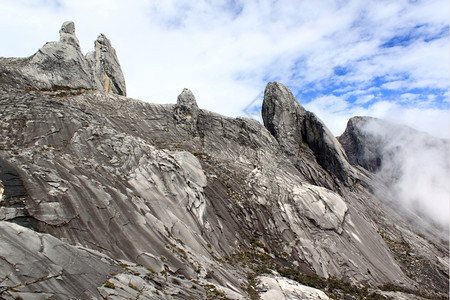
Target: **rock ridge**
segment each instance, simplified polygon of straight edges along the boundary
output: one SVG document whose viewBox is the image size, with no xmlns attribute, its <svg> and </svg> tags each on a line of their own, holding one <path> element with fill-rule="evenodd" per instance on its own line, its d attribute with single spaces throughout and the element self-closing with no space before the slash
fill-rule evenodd
<svg viewBox="0 0 450 300">
<path fill-rule="evenodd" d="M 48 42 L 33 55 L 27 58 L 0 58 L 0 84 L 16 88 L 46 90 L 77 89 L 100 90 L 121 95 L 126 95 L 125 81 L 116 53 L 109 40 L 102 33 L 95 43 L 95 51 L 85 57 L 81 51 L 78 39 L 75 33 L 75 24 L 71 21 L 67 21 L 62 24 L 60 31 L 60 40 L 55 42 Z"/>
<path fill-rule="evenodd" d="M 37 298 L 36 291 L 49 298 L 175 299 L 246 299 L 257 294 L 263 297 L 312 297 L 346 299 L 383 295 L 380 286 L 416 294 L 426 291 L 428 297 L 448 296 L 448 246 L 433 234 L 412 226 L 408 218 L 386 205 L 391 199 L 384 183 L 371 172 L 349 164 L 341 146 L 317 117 L 304 109 L 286 87 L 276 82 L 267 85 L 263 106 L 264 126 L 255 120 L 228 117 L 199 108 L 193 92 L 185 88 L 178 97 L 176 104 L 153 104 L 121 96 L 120 79 L 111 75 L 115 56 L 109 56 L 110 44 L 102 35 L 97 39 L 95 51 L 84 58 L 76 43 L 74 25 L 69 22 L 61 28 L 61 40 L 42 47 L 53 65 L 37 74 L 36 58 L 16 59 L 0 59 L 0 180 L 4 190 L 0 199 L 0 297 Z M 86 76 L 68 70 L 65 79 L 57 78 L 69 61 L 86 69 Z M 34 222 L 30 230 L 13 223 L 18 216 Z M 84 296 L 71 283 L 72 275 L 86 292 Z M 297 282 L 307 283 L 323 291 L 303 286 Z M 57 80 L 67 85 L 53 86 Z"/>
</svg>

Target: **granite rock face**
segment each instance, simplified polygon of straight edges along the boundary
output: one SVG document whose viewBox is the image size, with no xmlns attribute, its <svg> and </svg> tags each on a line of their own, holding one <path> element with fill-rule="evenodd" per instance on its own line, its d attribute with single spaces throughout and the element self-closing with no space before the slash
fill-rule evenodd
<svg viewBox="0 0 450 300">
<path fill-rule="evenodd" d="M 28 299 L 43 297 L 47 298 L 54 297 L 59 299 L 68 298 L 90 298 L 98 295 L 97 287 L 102 285 L 106 280 L 108 275 L 120 268 L 109 263 L 100 256 L 83 249 L 67 244 L 48 234 L 41 234 L 18 225 L 7 222 L 0 222 L 0 238 L 2 242 L 0 249 L 0 257 L 2 264 L 0 270 L 1 286 L 8 291 L 6 295 Z"/>
<path fill-rule="evenodd" d="M 125 81 L 115 50 L 112 46 L 110 41 L 104 34 L 100 34 L 95 42 L 95 51 L 89 52 L 86 56 L 89 65 L 93 72 L 94 77 L 99 81 L 106 92 L 126 96 L 126 88 Z"/>
<path fill-rule="evenodd" d="M 378 287 L 386 283 L 414 294 L 425 289 L 433 296 L 444 296 L 448 290 L 448 246 L 433 234 L 416 227 L 386 204 L 390 196 L 373 192 L 386 188 L 373 173 L 350 165 L 340 145 L 321 121 L 301 107 L 287 88 L 278 83 L 268 83 L 263 108 L 264 126 L 255 120 L 225 117 L 199 108 L 191 91 L 184 88 L 175 105 L 153 104 L 131 99 L 104 89 L 103 84 L 86 87 L 53 85 L 51 89 L 39 88 L 42 78 L 52 78 L 60 71 L 51 70 L 35 76 L 23 70 L 30 70 L 31 59 L 25 59 L 14 65 L 12 59 L 0 59 L 0 70 L 9 70 L 0 81 L 0 178 L 3 186 L 0 214 L 0 221 L 1 243 L 7 245 L 0 259 L 0 296 L 9 299 L 42 291 L 43 295 L 56 298 L 79 297 L 79 293 L 57 276 L 50 281 L 55 293 L 51 294 L 49 286 L 39 285 L 45 278 L 34 273 L 31 280 L 23 269 L 10 267 L 22 263 L 28 266 L 38 261 L 52 271 L 75 275 L 70 268 L 75 267 L 99 279 L 84 283 L 91 298 L 187 299 L 191 297 L 198 299 L 245 299 L 256 293 L 262 297 L 273 294 L 325 298 L 323 292 L 342 299 L 350 297 L 347 287 L 363 292 L 363 287 L 381 295 Z M 73 84 L 98 77 L 73 69 Z M 71 266 L 59 260 L 66 252 L 80 259 Z M 287 277 L 310 284 L 321 283 L 322 292 L 291 281 Z M 53 246 L 40 252 L 42 239 L 50 240 Z M 63 38 L 71 43 L 56 42 L 76 51 L 70 36 Z M 423 276 L 411 271 L 418 265 L 424 265 Z M 63 34 L 72 35 L 71 24 L 65 24 Z M 22 232 L 34 243 L 21 243 Z M 94 270 L 82 266 L 94 259 Z M 46 252 L 50 248 L 62 248 L 62 253 Z M 28 259 L 19 252 L 35 254 Z M 343 287 L 331 289 L 331 283 Z"/>
<path fill-rule="evenodd" d="M 180 126 L 189 131 L 195 135 L 197 131 L 198 118 L 199 112 L 199 108 L 196 101 L 195 97 L 190 90 L 185 88 L 182 92 L 177 99 L 177 103 L 174 109 L 174 116 Z"/>
<path fill-rule="evenodd" d="M 125 81 L 114 49 L 109 41 L 104 35 L 100 35 L 95 44 L 95 51 L 88 54 L 86 59 L 81 51 L 80 45 L 75 33 L 75 24 L 69 20 L 63 24 L 60 30 L 60 41 L 47 43 L 33 55 L 27 58 L 0 58 L 0 83 L 5 86 L 9 86 L 17 88 L 44 90 L 79 89 L 102 90 L 121 95 L 126 95 Z"/>
<path fill-rule="evenodd" d="M 365 130 L 366 125 L 371 122 L 376 122 L 374 118 L 366 117 L 353 117 L 348 121 L 346 129 L 343 134 L 339 137 L 339 141 L 343 146 L 351 164 L 355 166 L 360 166 L 369 171 L 375 172 L 380 170 L 381 166 L 383 151 L 385 141 L 381 136 L 377 137 L 371 134 L 367 134 Z"/>
<path fill-rule="evenodd" d="M 262 276 L 258 278 L 259 282 L 258 288 L 261 292 L 260 296 L 261 300 L 270 300 L 277 299 L 281 300 L 296 299 L 307 299 L 328 300 L 330 299 L 324 292 L 304 285 L 299 284 L 298 282 L 288 279 L 284 277 L 270 276 Z"/>
<path fill-rule="evenodd" d="M 117 260 L 92 249 L 70 245 L 48 234 L 42 234 L 12 223 L 0 221 L 0 239 L 2 243 L 0 250 L 0 257 L 1 261 L 0 276 L 1 280 L 0 295 L 2 299 L 131 299 L 187 299 L 191 297 L 199 299 L 204 298 L 213 293 L 219 294 L 223 292 L 211 287 L 206 281 L 194 281 L 166 274 L 161 275 L 150 269 L 125 260 Z M 224 290 L 231 295 L 237 294 L 231 291 Z"/>
<path fill-rule="evenodd" d="M 60 36 L 60 42 L 71 45 L 78 49 L 80 48 L 79 40 L 78 39 L 75 34 L 75 26 L 74 22 L 70 21 L 67 21 L 63 23 L 59 32 Z"/>
<path fill-rule="evenodd" d="M 332 178 L 336 178 L 343 182 L 347 182 L 351 173 L 346 157 L 345 153 L 340 145 L 322 121 L 317 118 L 314 113 L 305 110 L 294 97 L 290 90 L 278 82 L 272 82 L 267 85 L 264 94 L 264 99 L 262 107 L 262 115 L 265 126 L 277 140 L 283 152 L 289 156 L 293 162 L 303 174 L 312 173 L 307 170 L 316 167 L 309 167 L 305 168 L 305 165 L 311 165 L 314 161 L 327 171 Z M 315 179 L 311 178 L 312 183 L 319 183 Z M 305 163 L 304 157 L 309 161 Z M 321 180 L 321 184 L 326 183 Z"/>
</svg>

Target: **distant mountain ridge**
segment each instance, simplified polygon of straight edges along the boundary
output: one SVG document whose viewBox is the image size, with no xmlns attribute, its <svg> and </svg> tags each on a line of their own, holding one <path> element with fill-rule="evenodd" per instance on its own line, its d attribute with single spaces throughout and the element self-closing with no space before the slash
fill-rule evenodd
<svg viewBox="0 0 450 300">
<path fill-rule="evenodd" d="M 175 105 L 153 104 L 127 98 L 125 82 L 114 48 L 103 34 L 95 42 L 95 51 L 83 56 L 79 48 L 73 22 L 64 22 L 60 32 L 60 41 L 48 43 L 30 58 L 0 58 L 0 178 L 3 189 L 0 200 L 0 298 L 105 299 L 397 299 L 448 298 L 448 240 L 442 241 L 433 224 L 414 224 L 401 211 L 388 205 L 392 199 L 385 182 L 374 172 L 383 159 L 357 131 L 360 123 L 354 121 L 338 142 L 319 118 L 304 109 L 286 87 L 277 82 L 268 83 L 264 96 L 262 116 L 265 124 L 246 118 L 230 118 L 199 108 L 192 90 L 183 89 Z M 367 148 L 372 156 L 360 155 Z"/>
</svg>

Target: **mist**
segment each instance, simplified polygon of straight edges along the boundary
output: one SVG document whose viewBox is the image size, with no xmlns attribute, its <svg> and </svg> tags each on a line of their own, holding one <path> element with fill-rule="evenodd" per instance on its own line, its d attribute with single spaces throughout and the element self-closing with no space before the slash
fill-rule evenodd
<svg viewBox="0 0 450 300">
<path fill-rule="evenodd" d="M 378 150 L 381 157 L 381 167 L 377 172 L 390 188 L 394 196 L 394 201 L 413 211 L 422 217 L 430 219 L 440 225 L 449 227 L 450 166 L 449 159 L 449 139 L 441 139 L 405 126 L 398 125 L 377 119 L 371 119 L 361 128 L 365 133 L 374 137 L 378 144 Z"/>
</svg>

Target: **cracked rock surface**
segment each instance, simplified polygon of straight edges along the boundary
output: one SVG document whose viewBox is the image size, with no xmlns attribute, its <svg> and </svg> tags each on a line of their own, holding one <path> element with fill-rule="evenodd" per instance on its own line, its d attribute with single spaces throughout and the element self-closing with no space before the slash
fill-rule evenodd
<svg viewBox="0 0 450 300">
<path fill-rule="evenodd" d="M 1 245 L 7 245 L 0 268 L 4 272 L 0 286 L 11 299 L 18 293 L 42 291 L 44 297 L 78 297 L 81 292 L 58 277 L 61 272 L 83 281 L 88 297 L 120 299 L 185 299 L 190 297 L 216 299 L 246 299 L 252 291 L 265 295 L 288 292 L 293 295 L 324 295 L 281 277 L 261 277 L 265 291 L 260 293 L 256 283 L 249 279 L 278 271 L 285 276 L 300 274 L 322 278 L 337 278 L 340 282 L 379 291 L 380 286 L 389 284 L 409 294 L 428 289 L 431 296 L 444 296 L 448 290 L 448 246 L 429 231 L 422 231 L 387 205 L 390 193 L 374 193 L 374 189 L 385 190 L 383 183 L 370 171 L 351 165 L 342 147 L 320 120 L 301 106 L 288 89 L 279 83 L 268 83 L 263 106 L 264 126 L 255 120 L 227 117 L 198 108 L 193 92 L 185 88 L 174 105 L 151 104 L 125 97 L 119 73 L 111 56 L 98 65 L 91 61 L 98 54 L 89 54 L 87 60 L 79 53 L 71 24 L 64 23 L 60 41 L 46 47 L 50 56 L 58 46 L 65 51 L 60 58 L 53 57 L 53 67 L 38 72 L 32 58 L 22 59 L 0 58 L 0 177 L 2 189 L 0 216 L 2 232 Z M 106 66 L 109 88 L 95 75 L 101 66 Z M 78 64 L 69 71 L 65 79 L 59 76 L 69 60 Z M 427 280 L 410 270 L 420 265 L 425 266 Z M 98 50 L 110 49 L 104 39 Z M 34 284 L 15 286 L 26 281 Z"/>
<path fill-rule="evenodd" d="M 60 41 L 48 42 L 33 55 L 26 58 L 0 58 L 0 85 L 23 89 L 52 90 L 77 89 L 97 89 L 121 95 L 126 95 L 125 81 L 122 72 L 116 53 L 109 40 L 102 33 L 95 42 L 95 51 L 88 53 L 86 57 L 82 54 L 78 39 L 75 34 L 75 24 L 71 21 L 66 21 L 60 29 Z"/>
<path fill-rule="evenodd" d="M 281 300 L 296 299 L 307 299 L 328 300 L 330 299 L 324 292 L 317 289 L 302 285 L 297 282 L 283 277 L 271 276 L 262 276 L 258 278 L 260 282 L 257 288 L 261 291 L 260 296 L 261 300 L 268 300 L 277 299 Z"/>
<path fill-rule="evenodd" d="M 315 173 L 311 174 L 311 169 L 316 169 L 315 163 L 319 164 L 330 176 L 346 182 L 351 173 L 344 150 L 323 122 L 316 117 L 314 113 L 305 110 L 295 98 L 290 90 L 279 82 L 270 82 L 266 86 L 262 108 L 262 115 L 265 126 L 277 140 L 283 152 L 287 154 L 299 171 L 308 176 L 313 183 L 328 184 L 331 179 L 325 178 L 315 178 Z"/>
<path fill-rule="evenodd" d="M 118 269 L 117 266 L 111 265 L 100 256 L 91 253 L 83 249 L 72 246 L 48 234 L 42 234 L 9 222 L 0 222 L 0 239 L 2 243 L 0 250 L 0 258 L 1 262 L 0 275 L 2 288 L 7 290 L 7 294 L 11 296 L 19 296 L 25 299 L 34 298 L 48 298 L 56 296 L 60 299 L 73 297 L 80 298 L 88 298 L 98 295 L 97 287 L 103 284 L 108 274 Z"/>
</svg>

